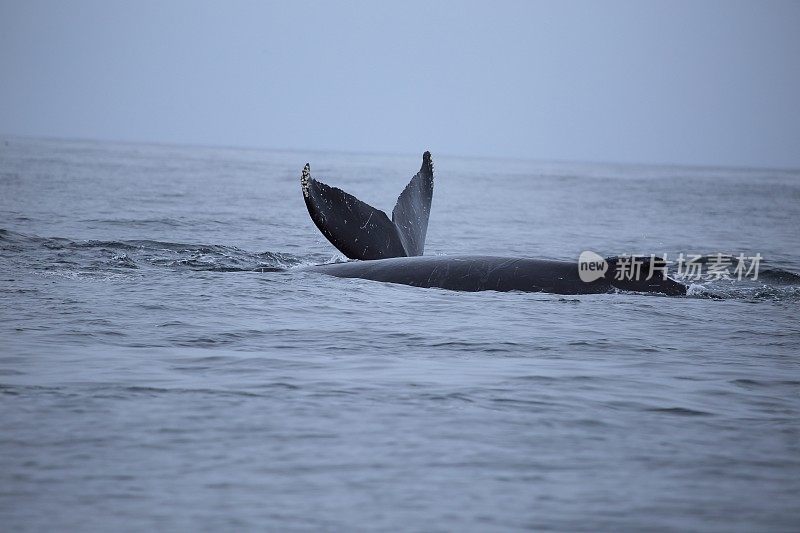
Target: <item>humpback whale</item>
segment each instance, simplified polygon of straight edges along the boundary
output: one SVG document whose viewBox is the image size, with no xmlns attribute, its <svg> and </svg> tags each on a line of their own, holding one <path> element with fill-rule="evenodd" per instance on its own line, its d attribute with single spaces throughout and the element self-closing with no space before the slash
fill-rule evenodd
<svg viewBox="0 0 800 533">
<path fill-rule="evenodd" d="M 616 289 L 640 292 L 651 292 L 673 295 L 686 295 L 686 286 L 665 276 L 663 258 L 639 257 L 640 269 L 625 276 L 619 276 L 617 266 L 623 258 L 615 257 L 603 259 L 608 267 L 590 280 L 581 279 L 578 262 L 491 256 L 423 256 L 433 192 L 434 170 L 430 151 L 423 154 L 422 166 L 400 195 L 390 218 L 383 212 L 337 188 L 331 187 L 311 177 L 310 165 L 306 163 L 301 176 L 301 188 L 309 214 L 317 227 L 334 246 L 352 261 L 311 266 L 304 269 L 342 278 L 356 278 L 428 288 L 437 288 L 460 291 L 515 291 L 566 294 L 606 293 Z"/>
</svg>

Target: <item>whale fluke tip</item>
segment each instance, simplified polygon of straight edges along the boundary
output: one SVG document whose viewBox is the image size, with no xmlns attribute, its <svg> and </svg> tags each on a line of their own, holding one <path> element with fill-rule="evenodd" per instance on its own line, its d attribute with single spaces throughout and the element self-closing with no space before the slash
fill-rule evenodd
<svg viewBox="0 0 800 533">
<path fill-rule="evenodd" d="M 433 169 L 432 157 L 430 151 L 425 151 L 423 155 L 423 159 L 422 163 L 421 170 L 430 170 L 432 175 Z"/>
<path fill-rule="evenodd" d="M 301 187 L 303 195 L 307 198 L 309 195 L 308 186 L 309 188 L 310 172 L 310 164 L 306 163 L 303 169 L 301 177 Z"/>
</svg>

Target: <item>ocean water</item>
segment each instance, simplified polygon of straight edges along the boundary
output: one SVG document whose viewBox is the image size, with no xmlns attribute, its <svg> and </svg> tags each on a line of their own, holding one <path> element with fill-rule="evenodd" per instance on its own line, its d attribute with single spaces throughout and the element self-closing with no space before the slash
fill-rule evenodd
<svg viewBox="0 0 800 533">
<path fill-rule="evenodd" d="M 278 530 L 796 531 L 800 529 L 800 171 L 688 168 L 471 159 L 436 154 L 436 147 L 420 146 L 420 155 L 368 155 L 0 138 L 0 523 L 4 531 Z M 314 227 L 303 204 L 298 177 L 307 160 L 313 175 L 389 212 L 406 182 L 418 170 L 423 149 L 432 149 L 437 172 L 426 254 L 490 254 L 575 260 L 584 249 L 606 254 L 762 254 L 759 280 L 693 281 L 688 297 L 625 293 L 561 297 L 547 294 L 461 293 L 329 277 L 302 271 L 302 266 L 342 259 Z"/>
</svg>

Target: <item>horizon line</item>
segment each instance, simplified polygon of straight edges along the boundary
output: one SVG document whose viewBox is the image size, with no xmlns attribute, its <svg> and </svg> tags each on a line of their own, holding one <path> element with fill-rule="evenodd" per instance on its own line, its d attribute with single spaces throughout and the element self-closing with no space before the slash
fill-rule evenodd
<svg viewBox="0 0 800 533">
<path fill-rule="evenodd" d="M 348 155 L 371 156 L 377 155 L 388 156 L 417 156 L 416 152 L 395 152 L 379 150 L 350 150 L 336 149 L 272 147 L 249 145 L 220 144 L 184 141 L 160 141 L 136 139 L 104 138 L 30 134 L 17 134 L 0 132 L 0 138 L 6 139 L 10 138 L 32 140 L 75 142 L 87 142 L 117 144 L 146 145 L 156 146 L 193 148 L 229 149 L 251 151 L 332 153 Z M 442 152 L 434 152 L 436 157 L 444 157 L 483 160 L 502 160 L 523 162 L 638 167 L 655 167 L 659 168 L 670 167 L 688 169 L 755 171 L 762 170 L 777 172 L 796 173 L 800 172 L 800 167 L 766 166 L 719 164 L 701 164 L 602 160 L 543 158 L 495 155 L 467 155 Z M 430 149 L 426 147 L 423 151 Z"/>
</svg>

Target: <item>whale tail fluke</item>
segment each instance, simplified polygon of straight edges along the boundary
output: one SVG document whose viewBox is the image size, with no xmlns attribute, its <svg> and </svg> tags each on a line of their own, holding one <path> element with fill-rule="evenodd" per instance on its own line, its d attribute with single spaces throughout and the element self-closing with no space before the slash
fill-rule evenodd
<svg viewBox="0 0 800 533">
<path fill-rule="evenodd" d="M 423 160 L 420 170 L 411 180 L 400 195 L 392 213 L 392 220 L 398 230 L 399 235 L 408 256 L 416 256 L 423 255 L 426 235 L 432 200 L 434 169 L 430 152 L 426 151 L 423 155 Z"/>
<path fill-rule="evenodd" d="M 383 212 L 337 188 L 329 186 L 311 177 L 310 166 L 306 163 L 301 176 L 301 186 L 305 202 L 312 220 L 328 240 L 348 258 L 365 260 L 423 255 L 426 234 L 432 199 L 434 171 L 430 153 L 425 152 L 420 170 L 412 179 L 400 195 L 394 208 L 391 219 Z"/>
</svg>

